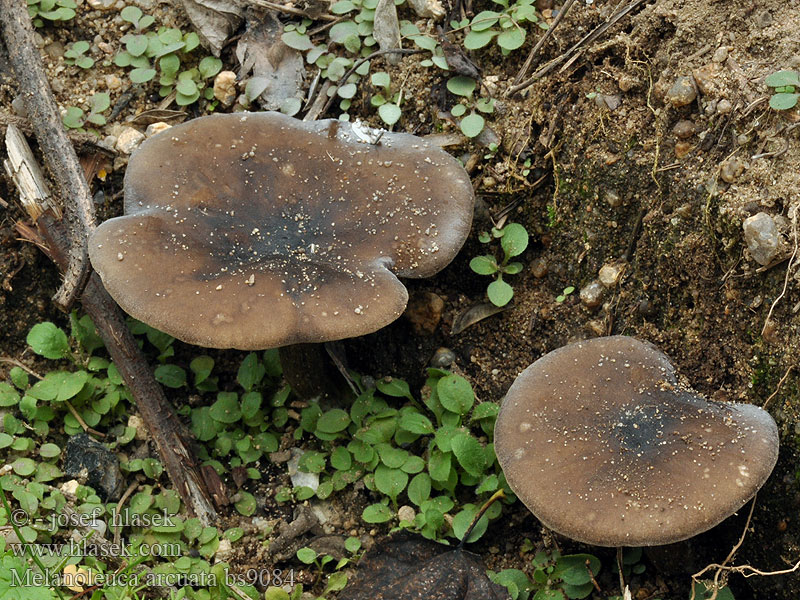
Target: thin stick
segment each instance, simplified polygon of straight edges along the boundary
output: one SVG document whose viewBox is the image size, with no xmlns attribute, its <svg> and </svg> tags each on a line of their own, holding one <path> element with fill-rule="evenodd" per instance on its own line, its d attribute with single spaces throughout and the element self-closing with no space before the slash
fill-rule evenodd
<svg viewBox="0 0 800 600">
<path fill-rule="evenodd" d="M 247 0 L 247 4 L 271 9 L 283 13 L 318 20 L 333 21 L 339 19 L 339 17 L 327 14 L 323 14 L 311 17 L 307 12 L 288 5 L 283 5 L 267 0 Z"/>
<path fill-rule="evenodd" d="M 616 552 L 616 557 L 618 569 L 619 579 L 619 583 L 621 592 L 624 596 L 626 586 L 623 573 L 623 566 L 624 562 L 623 557 L 623 551 L 622 547 L 617 547 Z"/>
<path fill-rule="evenodd" d="M 717 569 L 713 579 L 713 586 L 712 597 L 708 600 L 715 600 L 719 589 L 719 579 L 723 571 L 736 569 L 736 567 L 726 567 L 743 543 L 749 527 L 755 507 L 757 495 L 754 495 L 751 504 L 750 510 L 741 536 L 737 543 L 733 547 L 725 559 L 721 564 L 715 564 L 709 565 L 697 573 L 692 576 L 693 583 L 699 581 L 699 579 L 704 573 L 713 568 Z M 694 590 L 694 585 L 692 585 L 692 599 L 695 595 Z"/>
<path fill-rule="evenodd" d="M 772 400 L 778 393 L 782 385 L 785 381 L 793 369 L 795 365 L 790 365 L 781 379 L 778 383 L 775 390 L 765 401 L 762 407 L 765 410 L 769 404 Z"/>
<path fill-rule="evenodd" d="M 26 372 L 39 380 L 43 379 L 43 376 L 39 374 L 26 365 L 20 361 L 16 359 L 9 357 L 0 357 L 0 362 L 11 364 L 20 368 Z"/>
<path fill-rule="evenodd" d="M 228 499 L 223 494 L 215 493 L 223 487 L 215 472 L 199 465 L 183 432 L 183 427 L 159 384 L 155 380 L 152 372 L 127 326 L 120 310 L 103 286 L 97 274 L 92 273 L 80 296 L 83 307 L 95 324 L 102 339 L 125 384 L 131 392 L 172 482 L 190 513 L 207 525 L 216 517 L 216 506 L 223 506 Z M 68 266 L 68 256 L 71 246 L 62 222 L 54 218 L 51 212 L 39 207 L 36 212 L 40 212 L 36 230 L 23 223 L 17 223 L 16 230 L 26 240 L 34 243 L 63 270 Z"/>
<path fill-rule="evenodd" d="M 70 402 L 66 399 L 65 403 L 72 416 L 77 420 L 79 424 L 85 432 L 90 433 L 101 438 L 105 438 L 106 434 L 100 432 L 88 426 L 88 425 Z"/>
<path fill-rule="evenodd" d="M 790 259 L 786 270 L 783 288 L 779 296 L 775 299 L 770 307 L 768 314 L 766 318 L 760 335 L 763 336 L 775 307 L 784 296 L 788 286 L 788 282 L 794 262 L 798 252 L 798 242 L 797 219 L 797 210 L 794 211 L 792 218 L 793 233 L 794 239 L 794 249 Z"/>
<path fill-rule="evenodd" d="M 615 14 L 606 22 L 596 28 L 580 40 L 564 53 L 541 68 L 537 71 L 528 79 L 510 87 L 504 95 L 510 96 L 530 86 L 536 81 L 573 56 L 580 48 L 593 42 L 608 29 L 615 24 L 645 0 L 634 0 L 629 5 Z"/>
<path fill-rule="evenodd" d="M 535 56 L 567 14 L 576 0 L 567 0 L 559 12 L 553 23 L 530 51 L 525 62 L 514 80 L 514 84 L 518 84 L 526 74 L 532 63 Z"/>
<path fill-rule="evenodd" d="M 121 536 L 122 520 L 120 517 L 120 512 L 122 507 L 133 492 L 139 485 L 139 481 L 135 481 L 128 486 L 128 487 L 122 495 L 115 508 L 114 509 L 114 513 L 116 517 L 114 524 L 114 535 L 113 539 L 115 545 L 119 545 Z"/>
<path fill-rule="evenodd" d="M 7 49 L 14 49 L 8 55 L 35 134 L 54 179 L 65 210 L 65 218 L 68 225 L 69 246 L 67 256 L 67 264 L 61 285 L 53 299 L 55 303 L 61 310 L 68 311 L 80 293 L 87 280 L 89 272 L 87 245 L 88 234 L 95 226 L 94 207 L 90 191 L 77 157 L 62 124 L 59 110 L 54 99 L 37 49 L 33 42 L 33 29 L 25 4 L 15 0 L 0 0 L 0 33 Z"/>
<path fill-rule="evenodd" d="M 320 114 L 325 114 L 330 107 L 335 97 L 338 90 L 359 67 L 366 62 L 372 59 L 383 55 L 392 54 L 399 54 L 410 55 L 425 52 L 425 50 L 417 49 L 388 49 L 374 52 L 367 56 L 355 62 L 353 66 L 334 84 L 335 90 L 329 97 Z"/>
<path fill-rule="evenodd" d="M 472 521 L 460 542 L 459 547 L 463 546 L 474 528 L 487 510 L 494 502 L 505 497 L 504 491 L 500 489 L 491 496 L 481 508 L 475 516 Z"/>
</svg>

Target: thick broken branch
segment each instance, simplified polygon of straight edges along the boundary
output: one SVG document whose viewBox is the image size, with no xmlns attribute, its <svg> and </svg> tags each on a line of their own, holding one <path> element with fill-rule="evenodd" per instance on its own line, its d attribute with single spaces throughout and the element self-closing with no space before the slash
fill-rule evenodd
<svg viewBox="0 0 800 600">
<path fill-rule="evenodd" d="M 216 517 L 216 510 L 211 499 L 202 467 L 195 461 L 189 440 L 184 437 L 182 426 L 159 384 L 155 381 L 152 370 L 145 360 L 118 307 L 106 291 L 96 273 L 92 271 L 80 297 L 83 308 L 92 319 L 111 357 L 126 385 L 131 392 L 171 480 L 190 513 L 196 516 L 205 524 L 210 524 Z M 62 225 L 48 214 L 43 214 L 37 224 L 50 258 L 61 268 L 66 267 L 67 263 L 65 252 L 69 247 Z"/>
<path fill-rule="evenodd" d="M 210 524 L 216 517 L 216 506 L 225 505 L 227 498 L 219 491 L 222 486 L 212 468 L 210 473 L 196 462 L 188 438 L 183 435 L 183 428 L 124 321 L 121 311 L 105 290 L 97 274 L 91 273 L 80 295 L 83 307 L 93 320 L 106 347 L 134 399 L 172 482 L 190 513 L 196 516 L 205 524 Z M 63 223 L 44 207 L 29 208 L 37 202 L 29 196 L 21 201 L 31 214 L 40 215 L 37 221 L 38 232 L 23 224 L 18 224 L 17 229 L 23 238 L 36 243 L 62 270 L 68 267 L 67 255 L 71 247 Z M 14 125 L 9 125 L 6 140 L 10 160 L 5 164 L 8 171 L 25 174 L 25 178 L 34 180 L 19 188 L 20 195 L 26 195 L 28 189 L 36 193 L 46 186 L 24 138 Z"/>
<path fill-rule="evenodd" d="M 33 31 L 26 4 L 17 0 L 0 0 L 0 32 L 6 47 L 10 49 L 9 60 L 16 75 L 16 81 L 36 137 L 55 181 L 58 195 L 62 200 L 70 243 L 67 256 L 68 262 L 62 283 L 53 300 L 60 309 L 67 311 L 77 297 L 88 276 L 89 270 L 87 247 L 88 234 L 94 227 L 94 211 L 90 191 L 72 146 L 63 127 L 59 111 L 52 94 L 38 51 L 33 42 Z"/>
</svg>

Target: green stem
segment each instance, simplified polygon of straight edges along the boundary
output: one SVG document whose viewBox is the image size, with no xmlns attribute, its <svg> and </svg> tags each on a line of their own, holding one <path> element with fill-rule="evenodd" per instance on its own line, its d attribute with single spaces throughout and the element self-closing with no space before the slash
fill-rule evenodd
<svg viewBox="0 0 800 600">
<path fill-rule="evenodd" d="M 491 496 L 481 508 L 475 516 L 459 544 L 459 548 L 465 544 L 472 531 L 480 519 L 492 504 L 496 501 L 505 497 L 504 491 L 500 489 Z"/>
</svg>

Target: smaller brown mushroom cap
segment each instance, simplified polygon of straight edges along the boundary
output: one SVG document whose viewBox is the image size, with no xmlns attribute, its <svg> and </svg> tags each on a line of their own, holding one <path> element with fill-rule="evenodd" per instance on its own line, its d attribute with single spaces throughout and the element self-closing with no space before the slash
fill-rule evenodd
<svg viewBox="0 0 800 600">
<path fill-rule="evenodd" d="M 778 431 L 769 413 L 753 405 L 710 402 L 680 383 L 667 357 L 652 345 L 626 336 L 612 336 L 568 345 L 543 356 L 519 375 L 502 403 L 495 429 L 495 450 L 510 487 L 544 525 L 570 538 L 598 546 L 651 546 L 677 542 L 712 528 L 745 504 L 766 481 L 778 458 Z"/>
<path fill-rule="evenodd" d="M 302 122 L 276 113 L 239 113 L 198 118 L 167 130 L 145 142 L 131 158 L 125 176 L 125 216 L 103 222 L 90 239 L 90 259 L 109 293 L 127 313 L 184 341 L 209 347 L 248 349 L 272 348 L 291 344 L 334 340 L 371 333 L 401 316 L 408 293 L 397 277 L 427 277 L 441 270 L 456 256 L 470 229 L 474 198 L 469 177 L 456 159 L 416 136 L 389 132 L 369 143 L 374 131 L 337 121 Z"/>
</svg>

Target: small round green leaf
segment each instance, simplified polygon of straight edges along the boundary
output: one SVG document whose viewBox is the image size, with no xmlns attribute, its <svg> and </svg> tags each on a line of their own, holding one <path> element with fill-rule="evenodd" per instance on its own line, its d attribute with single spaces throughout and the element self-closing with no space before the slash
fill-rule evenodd
<svg viewBox="0 0 800 600">
<path fill-rule="evenodd" d="M 437 392 L 442 406 L 452 412 L 461 415 L 467 414 L 471 408 L 474 402 L 474 394 L 470 383 L 464 378 L 458 375 L 452 374 L 440 379 L 437 384 Z"/>
<path fill-rule="evenodd" d="M 68 340 L 65 332 L 51 322 L 44 322 L 33 326 L 26 339 L 26 341 L 36 354 L 52 360 L 68 357 L 70 352 Z M 83 111 L 76 109 L 82 117 Z"/>
<path fill-rule="evenodd" d="M 496 36 L 498 32 L 491 29 L 481 31 L 475 30 L 470 31 L 464 38 L 464 47 L 469 50 L 475 50 L 484 47 L 490 43 L 492 39 Z"/>
<path fill-rule="evenodd" d="M 767 86 L 772 87 L 797 86 L 800 87 L 800 72 L 793 70 L 780 70 L 767 76 L 764 81 Z"/>
<path fill-rule="evenodd" d="M 155 69 L 149 68 L 143 68 L 139 67 L 132 70 L 129 75 L 132 82 L 138 84 L 147 82 L 151 80 L 155 77 L 156 73 Z"/>
<path fill-rule="evenodd" d="M 347 412 L 341 409 L 332 409 L 322 414 L 317 421 L 316 429 L 322 432 L 331 434 L 340 432 L 347 428 L 350 423 L 350 417 Z"/>
<path fill-rule="evenodd" d="M 390 509 L 385 504 L 372 504 L 364 509 L 362 513 L 362 519 L 368 523 L 382 523 L 392 519 L 393 515 Z"/>
<path fill-rule="evenodd" d="M 490 301 L 495 305 L 499 307 L 505 306 L 513 298 L 513 288 L 507 283 L 501 279 L 499 279 L 489 284 L 487 288 L 487 294 Z"/>
<path fill-rule="evenodd" d="M 237 394 L 229 392 L 219 392 L 217 401 L 210 407 L 209 412 L 210 416 L 215 420 L 222 423 L 233 423 L 240 420 L 241 416 L 241 412 Z"/>
<path fill-rule="evenodd" d="M 184 369 L 175 365 L 166 364 L 157 366 L 154 373 L 156 381 L 170 388 L 179 388 L 186 384 L 186 373 Z"/>
<path fill-rule="evenodd" d="M 526 34 L 525 30 L 518 26 L 514 27 L 514 28 L 504 31 L 498 35 L 497 42 L 500 47 L 506 50 L 514 50 L 522 46 L 525 40 Z"/>
<path fill-rule="evenodd" d="M 529 237 L 525 228 L 521 225 L 517 223 L 510 223 L 503 228 L 503 235 L 501 239 L 501 245 L 505 253 L 508 258 L 517 256 L 523 252 L 527 247 L 529 242 Z"/>
<path fill-rule="evenodd" d="M 484 117 L 476 113 L 472 113 L 461 120 L 460 127 L 464 135 L 470 138 L 473 138 L 479 135 L 483 130 L 485 123 Z"/>
<path fill-rule="evenodd" d="M 298 549 L 296 554 L 298 559 L 305 564 L 311 564 L 315 561 L 317 557 L 317 553 L 313 549 L 306 547 Z"/>
<path fill-rule="evenodd" d="M 399 106 L 393 103 L 385 103 L 379 107 L 378 112 L 381 118 L 387 125 L 392 126 L 400 119 L 402 112 Z"/>
<path fill-rule="evenodd" d="M 417 473 L 408 485 L 407 494 L 410 501 L 419 506 L 429 498 L 431 489 L 431 477 L 426 473 Z"/>
<path fill-rule="evenodd" d="M 219 73 L 222 67 L 222 62 L 219 58 L 212 56 L 208 56 L 203 58 L 198 65 L 198 69 L 203 78 L 207 79 L 213 77 Z"/>
<path fill-rule="evenodd" d="M 474 16 L 470 24 L 471 31 L 484 31 L 496 24 L 500 16 L 500 14 L 494 11 L 490 11 L 483 11 Z"/>
<path fill-rule="evenodd" d="M 476 273 L 482 275 L 491 275 L 497 272 L 498 268 L 497 262 L 495 260 L 492 256 L 485 255 L 474 257 L 470 262 L 470 268 Z"/>
<path fill-rule="evenodd" d="M 455 95 L 467 97 L 471 96 L 476 87 L 476 81 L 470 77 L 460 76 L 456 76 L 449 79 L 447 83 L 447 89 Z"/>
<path fill-rule="evenodd" d="M 775 110 L 788 110 L 797 105 L 800 94 L 796 93 L 776 93 L 770 97 L 769 106 Z"/>
<path fill-rule="evenodd" d="M 487 467 L 486 452 L 484 448 L 477 439 L 465 431 L 460 431 L 451 439 L 451 449 L 461 467 L 469 474 L 478 477 L 482 475 Z"/>
</svg>

